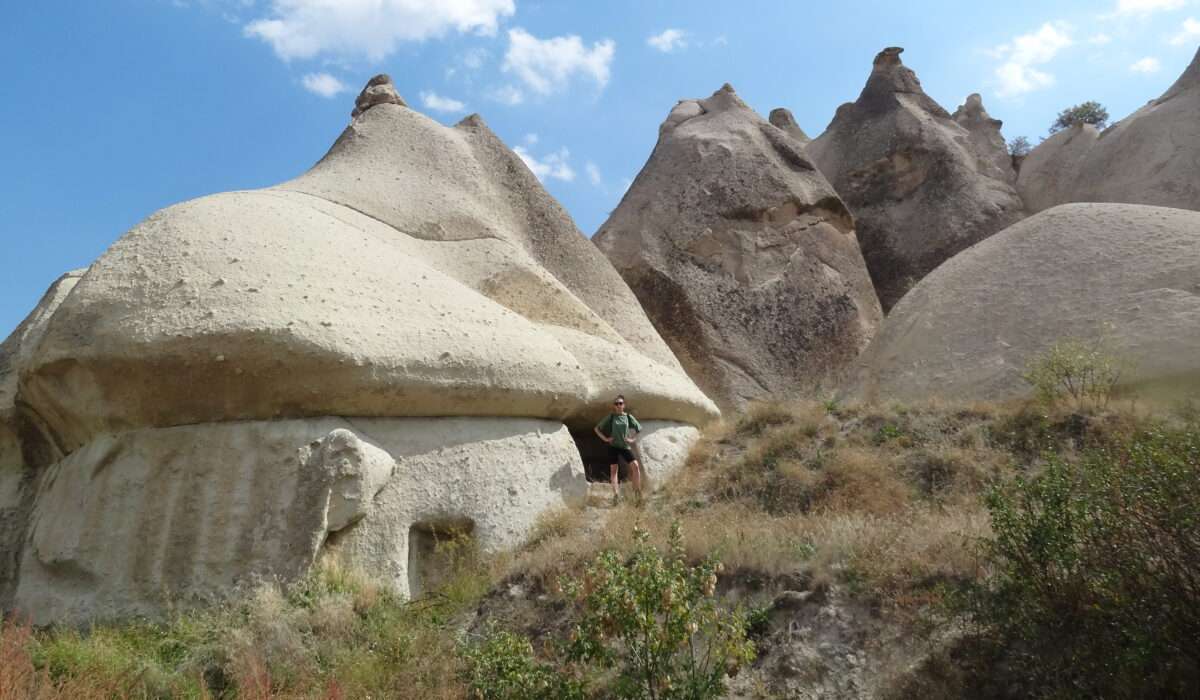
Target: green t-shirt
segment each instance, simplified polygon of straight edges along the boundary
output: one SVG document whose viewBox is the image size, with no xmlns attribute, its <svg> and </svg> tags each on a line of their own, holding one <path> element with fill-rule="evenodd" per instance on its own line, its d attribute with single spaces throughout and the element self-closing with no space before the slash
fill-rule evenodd
<svg viewBox="0 0 1200 700">
<path fill-rule="evenodd" d="M 601 432 L 611 437 L 613 447 L 627 449 L 629 445 L 626 440 L 631 426 L 636 433 L 641 431 L 640 423 L 631 415 L 627 413 L 623 414 L 610 413 L 607 417 L 597 424 L 596 428 Z"/>
</svg>

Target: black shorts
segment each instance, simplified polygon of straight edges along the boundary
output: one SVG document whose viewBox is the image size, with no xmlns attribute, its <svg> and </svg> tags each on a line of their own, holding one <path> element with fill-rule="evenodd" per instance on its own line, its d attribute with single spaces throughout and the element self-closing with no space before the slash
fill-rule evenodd
<svg viewBox="0 0 1200 700">
<path fill-rule="evenodd" d="M 609 462 L 611 464 L 617 464 L 619 459 L 623 459 L 626 463 L 634 461 L 636 457 L 630 449 L 617 447 L 608 444 Z"/>
</svg>

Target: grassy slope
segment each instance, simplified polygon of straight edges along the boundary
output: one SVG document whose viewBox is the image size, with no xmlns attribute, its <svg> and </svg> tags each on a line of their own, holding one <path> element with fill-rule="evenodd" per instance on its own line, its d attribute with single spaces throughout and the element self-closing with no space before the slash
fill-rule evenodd
<svg viewBox="0 0 1200 700">
<path fill-rule="evenodd" d="M 293 587 L 263 586 L 239 603 L 208 611 L 181 612 L 165 622 L 99 626 L 85 633 L 52 629 L 35 632 L 9 622 L 0 638 L 0 699 L 32 697 L 348 697 L 462 697 L 456 641 L 491 620 L 545 640 L 567 625 L 553 585 L 560 574 L 575 572 L 601 548 L 629 548 L 635 522 L 664 542 L 671 521 L 681 521 L 689 554 L 697 559 L 716 553 L 727 566 L 721 589 L 729 600 L 774 607 L 769 628 L 760 632 L 761 660 L 733 686 L 737 695 L 750 697 L 809 691 L 882 694 L 913 685 L 912 670 L 955 635 L 941 604 L 957 587 L 984 576 L 976 544 L 990 529 L 980 495 L 988 483 L 1037 469 L 1045 450 L 1066 455 L 1127 433 L 1143 420 L 1128 412 L 1089 417 L 1048 415 L 1028 406 L 841 407 L 815 404 L 755 405 L 736 421 L 709 429 L 682 473 L 644 506 L 547 514 L 527 547 L 485 563 L 457 542 L 445 550 L 455 573 L 435 597 L 409 604 L 359 577 L 328 567 Z M 812 640 L 795 633 L 802 621 Z"/>
</svg>

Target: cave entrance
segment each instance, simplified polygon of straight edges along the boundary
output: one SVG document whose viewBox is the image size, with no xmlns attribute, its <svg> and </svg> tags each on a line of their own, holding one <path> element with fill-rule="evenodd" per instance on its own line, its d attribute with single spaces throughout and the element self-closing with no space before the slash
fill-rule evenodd
<svg viewBox="0 0 1200 700">
<path fill-rule="evenodd" d="M 597 437 L 592 427 L 579 428 L 568 426 L 570 434 L 576 445 L 585 469 L 586 478 L 590 482 L 608 483 L 609 479 L 609 459 L 607 445 Z M 622 459 L 619 463 L 619 478 L 623 483 L 628 477 L 628 466 Z"/>
<path fill-rule="evenodd" d="M 407 573 L 410 601 L 440 587 L 471 562 L 477 551 L 473 536 L 475 521 L 465 517 L 448 517 L 414 523 L 410 528 Z"/>
</svg>

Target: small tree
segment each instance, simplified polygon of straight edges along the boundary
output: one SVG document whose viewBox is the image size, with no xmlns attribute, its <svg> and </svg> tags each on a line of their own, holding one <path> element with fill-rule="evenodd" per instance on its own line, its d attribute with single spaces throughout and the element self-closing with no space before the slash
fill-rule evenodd
<svg viewBox="0 0 1200 700">
<path fill-rule="evenodd" d="M 1048 404 L 1053 404 L 1064 398 L 1070 399 L 1076 410 L 1081 410 L 1090 404 L 1103 408 L 1107 406 L 1121 379 L 1127 363 L 1105 349 L 1104 339 L 1090 342 L 1074 339 L 1067 339 L 1055 343 L 1044 352 L 1034 357 L 1028 366 L 1023 378 L 1033 386 L 1039 399 Z"/>
<path fill-rule="evenodd" d="M 1017 136 L 1007 143 L 1010 155 L 1014 157 L 1022 157 L 1028 155 L 1033 148 L 1028 138 L 1024 136 Z"/>
<path fill-rule="evenodd" d="M 674 524 L 665 556 L 650 543 L 647 531 L 634 529 L 635 548 L 630 556 L 611 550 L 601 553 L 586 569 L 580 579 L 564 578 L 560 583 L 563 594 L 575 602 L 578 622 L 569 639 L 548 650 L 555 658 L 547 662 L 537 661 L 526 638 L 492 630 L 482 643 L 466 647 L 467 679 L 475 696 L 484 700 L 546 700 L 587 696 L 589 679 L 608 678 L 601 696 L 632 700 L 712 700 L 724 694 L 724 679 L 755 658 L 755 645 L 747 637 L 747 616 L 739 610 L 729 610 L 719 604 L 715 589 L 721 564 L 711 560 L 692 567 L 686 561 L 680 527 Z"/>
<path fill-rule="evenodd" d="M 1050 128 L 1050 133 L 1055 133 L 1079 123 L 1091 124 L 1102 130 L 1108 123 L 1109 115 L 1106 109 L 1099 103 L 1095 101 L 1087 101 L 1061 111 Z"/>
</svg>

